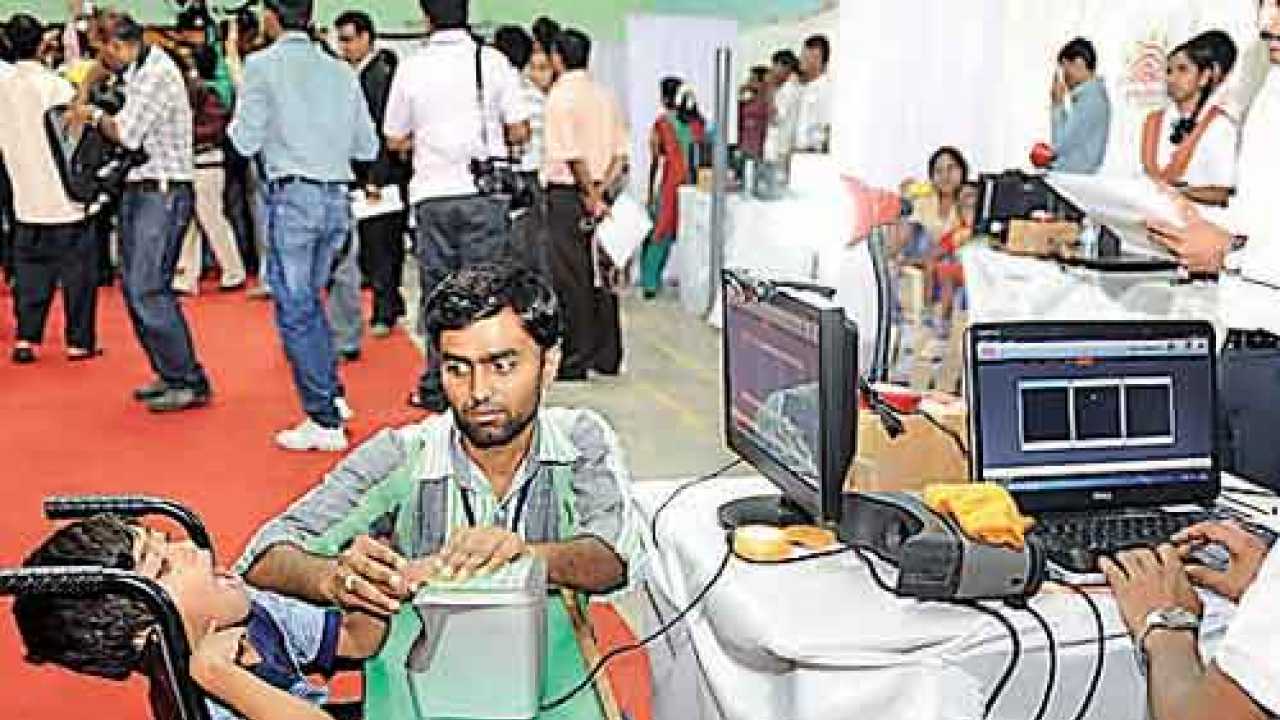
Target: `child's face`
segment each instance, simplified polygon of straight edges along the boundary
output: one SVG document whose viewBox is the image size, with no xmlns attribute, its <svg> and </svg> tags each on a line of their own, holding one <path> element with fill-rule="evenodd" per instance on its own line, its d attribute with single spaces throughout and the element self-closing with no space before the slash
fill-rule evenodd
<svg viewBox="0 0 1280 720">
<path fill-rule="evenodd" d="M 137 527 L 138 540 L 135 544 L 135 556 L 138 572 L 154 579 L 169 593 L 190 632 L 205 632 L 211 622 L 219 629 L 231 626 L 243 620 L 249 613 L 249 597 L 242 580 L 234 574 L 213 568 L 210 553 L 198 549 L 189 541 L 175 542 L 168 539 L 163 533 L 143 527 Z"/>
</svg>

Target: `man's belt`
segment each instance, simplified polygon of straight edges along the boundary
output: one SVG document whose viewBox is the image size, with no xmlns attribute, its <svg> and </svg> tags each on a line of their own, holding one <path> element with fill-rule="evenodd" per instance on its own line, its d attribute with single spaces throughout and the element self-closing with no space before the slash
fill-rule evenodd
<svg viewBox="0 0 1280 720">
<path fill-rule="evenodd" d="M 127 191 L 131 191 L 149 193 L 166 193 L 170 191 L 192 187 L 192 181 L 185 180 L 141 179 L 143 180 L 126 181 L 124 186 Z"/>
<path fill-rule="evenodd" d="M 339 188 L 345 190 L 349 187 L 350 183 L 345 180 L 323 181 L 302 176 L 290 175 L 270 180 L 267 186 L 273 191 L 292 184 L 303 184 L 326 188 Z"/>
<path fill-rule="evenodd" d="M 1245 349 L 1266 350 L 1280 349 L 1280 336 L 1261 329 L 1249 330 L 1229 329 L 1227 335 L 1225 348 L 1236 350 Z"/>
</svg>

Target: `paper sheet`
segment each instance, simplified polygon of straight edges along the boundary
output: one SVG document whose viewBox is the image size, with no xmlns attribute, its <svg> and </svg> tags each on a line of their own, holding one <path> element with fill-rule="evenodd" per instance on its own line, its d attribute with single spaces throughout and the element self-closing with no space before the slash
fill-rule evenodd
<svg viewBox="0 0 1280 720">
<path fill-rule="evenodd" d="M 653 223 L 644 207 L 628 194 L 623 193 L 613 204 L 610 213 L 597 227 L 596 238 L 613 263 L 619 267 L 625 264 L 642 244 L 652 229 Z"/>
<path fill-rule="evenodd" d="M 380 198 L 376 201 L 370 202 L 363 190 L 351 190 L 351 200 L 352 214 L 357 221 L 401 211 L 404 207 L 403 199 L 398 186 L 390 185 L 380 189 Z"/>
<path fill-rule="evenodd" d="M 1108 227 L 1121 238 L 1123 252 L 1165 258 L 1173 256 L 1166 248 L 1150 239 L 1146 229 L 1146 220 L 1156 220 L 1179 227 L 1185 225 L 1175 202 L 1153 181 L 1146 177 L 1114 177 L 1060 173 L 1049 173 L 1046 178 L 1048 184 L 1082 210 L 1096 223 Z"/>
</svg>

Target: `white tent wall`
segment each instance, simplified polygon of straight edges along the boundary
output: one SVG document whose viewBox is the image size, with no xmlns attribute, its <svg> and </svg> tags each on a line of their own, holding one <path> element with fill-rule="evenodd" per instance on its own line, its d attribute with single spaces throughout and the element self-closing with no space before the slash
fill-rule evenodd
<svg viewBox="0 0 1280 720">
<path fill-rule="evenodd" d="M 844 2 L 840 9 L 841 42 L 833 142 L 843 170 L 876 185 L 894 188 L 903 177 L 924 177 L 926 157 L 941 144 L 960 147 L 976 170 L 994 170 L 1027 166 L 1027 151 L 1033 143 L 1049 139 L 1049 89 L 1057 50 L 1077 34 L 1092 39 L 1099 53 L 1099 69 L 1112 100 L 1113 116 L 1105 172 L 1126 174 L 1138 171 L 1138 134 L 1143 115 L 1162 97 L 1163 73 L 1143 78 L 1136 70 L 1144 57 L 1162 59 L 1165 52 L 1197 32 L 1213 28 L 1225 29 L 1241 42 L 1253 35 L 1256 0 L 968 0 L 940 3 L 935 0 L 896 0 L 892 2 Z"/>
<path fill-rule="evenodd" d="M 632 138 L 631 190 L 637 198 L 644 198 L 647 186 L 650 160 L 648 139 L 650 129 L 660 109 L 659 82 L 664 76 L 678 76 L 693 86 L 699 100 L 700 109 L 710 123 L 714 118 L 715 76 L 716 50 L 721 47 L 736 48 L 739 28 L 737 20 L 709 17 L 634 14 L 627 16 L 625 66 L 626 82 L 611 86 L 625 89 L 624 111 L 630 125 Z M 731 103 L 732 110 L 736 111 L 736 103 Z"/>
</svg>

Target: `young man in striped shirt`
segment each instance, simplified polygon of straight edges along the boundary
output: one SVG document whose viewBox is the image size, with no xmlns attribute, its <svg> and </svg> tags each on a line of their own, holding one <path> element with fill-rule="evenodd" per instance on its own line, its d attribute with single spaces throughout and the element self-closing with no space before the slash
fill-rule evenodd
<svg viewBox="0 0 1280 720">
<path fill-rule="evenodd" d="M 345 459 L 315 488 L 261 530 L 237 566 L 256 587 L 392 619 L 390 633 L 379 655 L 367 662 L 364 717 L 415 719 L 406 661 L 423 625 L 409 602 L 417 587 L 438 576 L 455 580 L 490 571 L 528 552 L 546 560 L 550 583 L 590 593 L 609 593 L 625 587 L 640 567 L 640 525 L 629 499 L 630 476 L 613 430 L 593 411 L 541 407 L 541 400 L 558 369 L 561 317 L 555 294 L 542 278 L 527 268 L 504 264 L 471 266 L 445 279 L 427 302 L 425 325 L 441 355 L 443 388 L 451 411 L 413 426 L 381 432 Z M 582 663 L 561 605 L 548 603 L 548 642 L 554 667 L 572 668 Z M 589 693 L 574 699 L 590 717 L 593 700 Z M 549 697 L 568 688 L 543 687 Z"/>
</svg>

